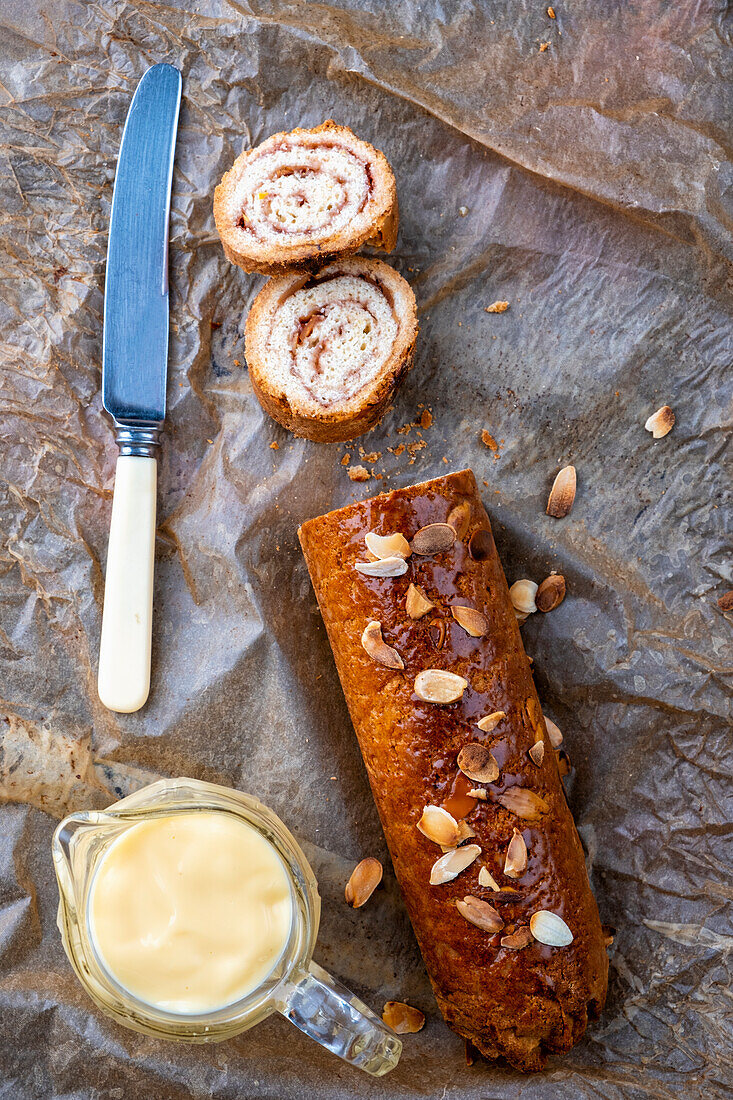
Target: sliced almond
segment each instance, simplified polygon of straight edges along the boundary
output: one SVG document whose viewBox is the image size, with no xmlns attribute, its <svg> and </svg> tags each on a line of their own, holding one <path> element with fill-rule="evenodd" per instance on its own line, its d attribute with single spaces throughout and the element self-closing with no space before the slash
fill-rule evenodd
<svg viewBox="0 0 733 1100">
<path fill-rule="evenodd" d="M 444 884 L 452 880 L 472 863 L 481 852 L 481 848 L 476 844 L 453 849 L 440 857 L 435 861 L 430 874 L 430 885 Z"/>
<path fill-rule="evenodd" d="M 468 795 L 477 799 L 485 801 L 488 797 L 486 789 L 481 788 L 474 788 L 468 791 Z"/>
<path fill-rule="evenodd" d="M 435 605 L 425 594 L 422 589 L 411 583 L 408 588 L 406 598 L 406 610 L 409 617 L 414 620 L 420 619 L 429 611 L 433 609 Z"/>
<path fill-rule="evenodd" d="M 549 812 L 550 807 L 546 801 L 534 791 L 517 786 L 509 788 L 497 797 L 497 801 L 509 811 L 521 818 L 530 821 L 536 820 L 543 814 Z"/>
<path fill-rule="evenodd" d="M 509 843 L 505 860 L 504 873 L 509 878 L 516 879 L 520 877 L 526 869 L 527 863 L 527 849 L 526 844 L 522 835 L 517 829 L 514 829 L 512 838 Z"/>
<path fill-rule="evenodd" d="M 366 653 L 376 662 L 391 669 L 404 669 L 404 662 L 399 654 L 383 640 L 381 624 L 379 621 L 369 621 L 362 634 L 361 643 Z"/>
<path fill-rule="evenodd" d="M 390 1001 L 385 1003 L 382 1018 L 383 1022 L 397 1034 L 407 1034 L 419 1032 L 425 1023 L 425 1015 L 419 1010 L 402 1002 Z"/>
<path fill-rule="evenodd" d="M 502 937 L 500 941 L 501 946 L 505 948 L 519 950 L 529 945 L 532 941 L 532 935 L 528 926 L 520 926 L 512 934 Z"/>
<path fill-rule="evenodd" d="M 522 579 L 515 582 L 509 589 L 509 593 L 512 604 L 516 612 L 526 615 L 534 613 L 537 609 L 535 598 L 538 588 L 537 584 L 527 579 Z"/>
<path fill-rule="evenodd" d="M 448 515 L 447 522 L 454 529 L 455 533 L 456 539 L 461 540 L 465 537 L 469 526 L 471 509 L 468 501 L 463 501 L 456 505 Z"/>
<path fill-rule="evenodd" d="M 492 535 L 488 530 L 481 528 L 474 532 L 471 537 L 468 544 L 469 555 L 475 560 L 479 562 L 487 560 L 491 557 L 494 547 Z"/>
<path fill-rule="evenodd" d="M 544 758 L 545 748 L 544 740 L 537 740 L 528 751 L 529 758 L 538 766 L 541 766 Z"/>
<path fill-rule="evenodd" d="M 461 699 L 468 683 L 463 677 L 445 670 L 435 669 L 428 669 L 419 673 L 415 679 L 414 688 L 415 693 L 422 701 L 439 704 L 447 704 L 455 702 Z"/>
<path fill-rule="evenodd" d="M 416 827 L 430 840 L 437 844 L 452 847 L 458 845 L 460 833 L 458 822 L 448 811 L 439 806 L 429 805 L 424 807 L 422 815 Z"/>
<path fill-rule="evenodd" d="M 486 867 L 481 867 L 478 877 L 478 881 L 479 885 L 489 888 L 496 892 L 500 892 L 501 889 Z"/>
<path fill-rule="evenodd" d="M 456 900 L 456 907 L 463 917 L 471 923 L 482 930 L 491 933 L 496 933 L 504 927 L 504 922 L 497 910 L 490 903 L 469 894 L 462 899 Z"/>
<path fill-rule="evenodd" d="M 648 418 L 644 425 L 646 430 L 652 433 L 654 439 L 665 437 L 671 430 L 675 423 L 675 415 L 670 406 L 666 405 L 660 408 Z"/>
<path fill-rule="evenodd" d="M 529 614 L 519 612 L 515 610 L 515 616 L 517 621 L 521 626 L 527 619 Z"/>
<path fill-rule="evenodd" d="M 544 721 L 549 739 L 553 749 L 557 749 L 563 742 L 563 736 L 557 725 L 551 720 L 545 717 Z"/>
<path fill-rule="evenodd" d="M 458 839 L 456 844 L 440 845 L 444 853 L 445 853 L 455 848 L 466 840 L 474 838 L 477 835 L 474 829 L 462 818 L 458 823 Z"/>
<path fill-rule="evenodd" d="M 577 483 L 576 471 L 574 465 L 568 465 L 560 470 L 556 477 L 550 492 L 546 510 L 547 514 L 556 518 L 562 518 L 569 514 L 572 508 L 576 493 Z"/>
<path fill-rule="evenodd" d="M 365 543 L 369 551 L 377 559 L 383 560 L 393 557 L 408 558 L 411 553 L 409 542 L 400 532 L 384 536 L 380 536 L 374 532 L 368 532 L 365 537 Z"/>
<path fill-rule="evenodd" d="M 556 914 L 546 910 L 540 910 L 532 915 L 530 919 L 530 929 L 534 939 L 548 946 L 561 947 L 567 946 L 573 942 L 573 935 L 570 929 L 563 919 Z"/>
<path fill-rule="evenodd" d="M 463 774 L 475 782 L 484 783 L 492 783 L 498 778 L 500 770 L 497 762 L 488 748 L 479 742 L 473 742 L 464 746 L 459 752 L 457 760 L 458 766 Z"/>
<path fill-rule="evenodd" d="M 404 558 L 396 556 L 386 558 L 374 561 L 362 562 L 356 562 L 354 568 L 359 572 L 365 575 L 382 578 L 399 576 L 407 572 L 408 565 Z"/>
<path fill-rule="evenodd" d="M 566 585 L 564 577 L 559 574 L 551 574 L 540 584 L 535 597 L 536 606 L 539 611 L 547 613 L 559 606 L 566 594 Z"/>
<path fill-rule="evenodd" d="M 447 523 L 433 523 L 419 529 L 413 538 L 411 544 L 412 552 L 422 556 L 429 556 L 449 550 L 454 544 L 456 537 L 455 529 Z"/>
<path fill-rule="evenodd" d="M 490 714 L 485 716 L 479 720 L 476 724 L 483 732 L 491 732 L 506 716 L 505 711 L 495 711 Z"/>
<path fill-rule="evenodd" d="M 486 634 L 488 629 L 488 624 L 486 619 L 479 611 L 467 606 L 458 605 L 451 607 L 451 614 L 458 624 L 472 637 L 480 637 Z"/>
<path fill-rule="evenodd" d="M 537 734 L 541 736 L 543 729 L 543 715 L 538 700 L 533 696 L 529 696 L 525 702 L 524 707 L 528 722 L 530 726 Z"/>
<path fill-rule="evenodd" d="M 381 863 L 373 857 L 368 857 L 361 861 L 354 869 L 345 888 L 345 898 L 348 904 L 354 908 L 358 908 L 364 905 L 382 880 L 383 870 Z"/>
</svg>

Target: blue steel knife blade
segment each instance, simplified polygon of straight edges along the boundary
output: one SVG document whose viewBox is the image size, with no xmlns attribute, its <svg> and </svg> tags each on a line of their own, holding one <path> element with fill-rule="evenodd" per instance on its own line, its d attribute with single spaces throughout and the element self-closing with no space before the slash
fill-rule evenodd
<svg viewBox="0 0 733 1100">
<path fill-rule="evenodd" d="M 165 417 L 169 319 L 168 290 L 168 248 L 171 183 L 181 92 L 181 73 L 169 64 L 158 64 L 149 69 L 138 84 L 125 124 L 116 171 L 110 225 L 105 286 L 102 395 L 104 408 L 120 423 L 161 423 Z"/>
</svg>

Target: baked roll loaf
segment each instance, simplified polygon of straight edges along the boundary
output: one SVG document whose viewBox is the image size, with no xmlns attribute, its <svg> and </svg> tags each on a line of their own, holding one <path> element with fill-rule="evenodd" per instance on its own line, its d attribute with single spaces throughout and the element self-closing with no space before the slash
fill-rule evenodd
<svg viewBox="0 0 733 1100">
<path fill-rule="evenodd" d="M 354 438 L 375 425 L 390 404 L 397 385 L 411 365 L 417 332 L 417 315 L 414 294 L 404 278 L 380 260 L 360 256 L 343 258 L 310 275 L 296 272 L 270 280 L 255 299 L 246 322 L 245 352 L 253 388 L 265 411 L 294 434 L 318 441 L 340 441 Z"/>
<path fill-rule="evenodd" d="M 394 175 L 383 153 L 356 137 L 351 130 L 328 120 L 318 127 L 275 134 L 260 145 L 241 154 L 215 190 L 214 209 L 215 221 L 227 258 L 247 271 L 276 276 L 292 268 L 307 269 L 359 250 L 365 243 L 389 252 L 395 247 L 398 227 L 398 209 Z"/>
<path fill-rule="evenodd" d="M 582 848 L 568 807 L 494 542 L 473 474 L 466 470 L 352 505 L 304 523 L 299 533 L 395 868 L 439 1006 L 448 1024 L 490 1059 L 502 1057 L 522 1071 L 540 1070 L 549 1052 L 567 1052 L 602 1008 L 606 994 L 608 962 L 597 909 L 587 878 Z"/>
</svg>

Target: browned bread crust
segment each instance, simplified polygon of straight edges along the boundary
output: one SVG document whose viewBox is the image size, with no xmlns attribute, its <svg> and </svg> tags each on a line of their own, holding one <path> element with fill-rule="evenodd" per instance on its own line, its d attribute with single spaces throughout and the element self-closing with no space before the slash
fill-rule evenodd
<svg viewBox="0 0 733 1100">
<path fill-rule="evenodd" d="M 278 276 L 294 269 L 308 270 L 357 251 L 366 243 L 390 253 L 396 244 L 398 225 L 398 207 L 394 175 L 384 155 L 349 129 L 329 120 L 315 128 L 275 134 L 258 146 L 243 152 L 215 189 L 214 219 L 228 260 L 247 271 Z M 328 168 L 316 163 L 319 151 L 345 158 L 345 166 L 354 173 L 351 180 L 329 175 Z M 325 192 L 336 212 L 321 207 Z M 303 222 L 303 209 L 313 213 L 314 223 Z M 286 186 L 288 194 L 276 193 Z"/>
<path fill-rule="evenodd" d="M 299 536 L 322 613 L 395 868 L 441 1012 L 450 1026 L 491 1059 L 503 1057 L 523 1072 L 541 1069 L 549 1052 L 566 1052 L 582 1035 L 589 1019 L 600 1013 L 606 995 L 608 964 L 597 908 L 587 878 L 582 848 L 567 804 L 503 574 L 472 471 L 466 470 L 356 504 L 303 523 Z M 481 742 L 491 749 L 501 772 L 495 782 L 484 784 L 489 799 L 477 802 L 465 818 L 477 835 L 468 841 L 481 847 L 480 857 L 450 883 L 429 885 L 431 867 L 442 851 L 416 829 L 425 805 L 440 805 L 450 798 L 458 774 L 456 756 L 467 742 Z M 468 512 L 466 530 L 449 549 L 432 556 L 410 555 L 405 575 L 381 579 L 356 572 L 354 563 L 369 560 L 364 541 L 367 532 L 402 533 L 409 541 L 425 524 L 444 523 L 459 504 Z M 501 946 L 503 936 L 528 925 L 532 913 L 546 909 L 561 916 L 574 935 L 569 947 L 548 947 L 533 939 L 521 950 Z M 416 673 L 428 668 L 446 669 L 465 678 L 469 685 L 460 701 L 445 706 L 421 701 L 413 692 Z M 404 671 L 376 663 L 362 648 L 361 633 L 370 619 L 381 622 L 383 639 L 404 659 Z M 499 933 L 485 932 L 465 919 L 455 904 L 468 894 L 496 908 L 505 926 Z M 548 807 L 536 820 L 524 820 L 498 802 L 503 791 L 524 787 L 539 794 Z M 515 827 L 523 835 L 528 851 L 526 870 L 514 880 L 504 874 L 505 855 Z M 487 628 L 482 637 L 471 637 L 452 616 L 450 606 L 467 605 L 484 615 Z M 418 585 L 437 607 L 415 622 L 404 611 L 408 584 Z M 482 733 L 475 722 L 496 710 L 507 715 L 491 733 Z M 483 864 L 501 887 L 513 887 L 517 892 L 495 892 L 477 882 Z M 538 767 L 527 754 L 539 737 L 545 742 L 544 759 Z M 456 800 L 448 803 L 458 815 Z"/>
<path fill-rule="evenodd" d="M 321 443 L 353 439 L 373 427 L 389 407 L 396 388 L 411 366 L 417 333 L 417 313 L 414 295 L 408 283 L 392 267 L 374 258 L 357 256 L 340 259 L 312 274 L 293 272 L 269 281 L 255 299 L 245 325 L 245 353 L 254 393 L 267 413 L 293 433 Z M 369 326 L 367 349 L 361 362 L 340 364 L 344 379 L 344 390 L 336 390 L 318 369 L 320 357 L 334 357 L 333 342 Z M 394 338 L 380 333 L 375 304 L 393 319 Z M 280 310 L 293 310 L 293 295 L 298 295 L 299 308 L 287 317 L 287 341 L 277 327 Z M 336 299 L 324 310 L 322 299 L 337 288 Z M 356 356 L 361 355 L 356 341 Z"/>
</svg>

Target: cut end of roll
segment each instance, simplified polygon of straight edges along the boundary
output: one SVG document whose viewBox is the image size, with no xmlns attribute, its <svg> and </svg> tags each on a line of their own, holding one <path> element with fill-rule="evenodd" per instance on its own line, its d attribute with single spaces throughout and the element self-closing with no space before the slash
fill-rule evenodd
<svg viewBox="0 0 733 1100">
<path fill-rule="evenodd" d="M 254 391 L 266 412 L 294 434 L 320 442 L 352 440 L 374 426 L 387 411 L 397 387 L 411 365 L 417 332 L 417 312 L 414 294 L 405 279 L 381 260 L 358 256 L 341 259 L 310 275 L 298 271 L 269 281 L 254 301 L 246 323 L 245 352 Z"/>
<path fill-rule="evenodd" d="M 307 270 L 342 256 L 353 254 L 366 243 L 388 252 L 395 247 L 398 227 L 398 208 L 394 175 L 384 155 L 345 127 L 328 120 L 318 127 L 275 134 L 260 145 L 241 154 L 215 190 L 214 209 L 215 221 L 227 259 L 247 271 L 271 275 L 284 274 L 295 268 Z"/>
</svg>

